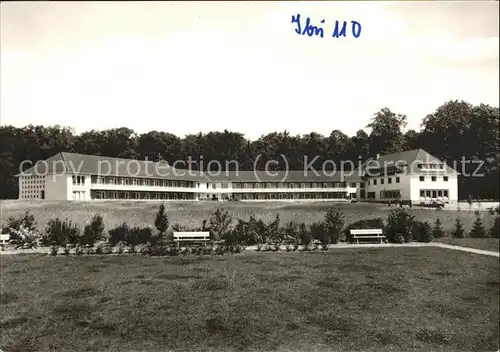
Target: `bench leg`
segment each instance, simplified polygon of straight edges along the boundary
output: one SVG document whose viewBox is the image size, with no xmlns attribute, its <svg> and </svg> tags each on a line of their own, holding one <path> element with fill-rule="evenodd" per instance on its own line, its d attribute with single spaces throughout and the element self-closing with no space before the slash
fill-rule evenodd
<svg viewBox="0 0 500 352">
<path fill-rule="evenodd" d="M 359 244 L 359 239 L 357 239 L 357 244 Z"/>
<path fill-rule="evenodd" d="M 381 237 L 380 239 L 380 243 L 383 244 L 383 241 Z"/>
</svg>

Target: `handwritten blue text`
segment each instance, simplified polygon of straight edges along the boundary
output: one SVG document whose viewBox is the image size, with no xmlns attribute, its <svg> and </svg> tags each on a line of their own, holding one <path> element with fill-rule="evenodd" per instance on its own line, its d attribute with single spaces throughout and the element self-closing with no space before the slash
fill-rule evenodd
<svg viewBox="0 0 500 352">
<path fill-rule="evenodd" d="M 300 14 L 292 15 L 291 23 L 297 25 L 295 32 L 300 35 L 306 35 L 310 37 L 314 36 L 318 36 L 323 38 L 325 34 L 325 30 L 321 25 L 317 26 L 313 25 L 309 17 L 306 18 L 305 24 L 303 27 L 301 21 Z M 341 21 L 335 21 L 335 23 L 332 34 L 332 37 L 336 38 L 343 37 L 347 37 L 347 21 L 339 22 Z M 359 38 L 361 31 L 361 24 L 356 21 L 351 21 L 351 33 L 353 38 Z M 319 23 L 324 24 L 326 20 L 322 19 Z"/>
</svg>

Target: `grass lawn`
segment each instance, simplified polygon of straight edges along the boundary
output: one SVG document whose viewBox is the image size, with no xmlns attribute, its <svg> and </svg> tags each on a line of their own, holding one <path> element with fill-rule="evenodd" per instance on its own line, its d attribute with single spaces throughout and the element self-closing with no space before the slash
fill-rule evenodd
<svg viewBox="0 0 500 352">
<path fill-rule="evenodd" d="M 171 224 L 177 224 L 193 227 L 201 227 L 202 221 L 210 218 L 210 215 L 217 207 L 227 209 L 235 223 L 237 218 L 247 220 L 252 213 L 258 218 L 270 223 L 279 212 L 282 224 L 292 221 L 309 224 L 323 220 L 325 212 L 328 208 L 335 207 L 346 216 L 346 225 L 361 219 L 380 217 L 386 220 L 390 210 L 396 208 L 383 205 L 363 203 L 351 204 L 324 202 L 298 203 L 280 202 L 165 202 L 166 211 Z M 103 202 L 80 202 L 20 201 L 0 201 L 0 212 L 3 225 L 10 216 L 22 216 L 27 209 L 34 214 L 40 229 L 44 229 L 48 221 L 57 217 L 62 219 L 68 218 L 82 227 L 96 214 L 102 215 L 107 229 L 113 228 L 125 222 L 132 226 L 154 225 L 154 218 L 160 202 L 111 201 Z M 412 208 L 417 220 L 428 221 L 432 224 L 438 216 L 445 231 L 451 231 L 454 226 L 455 218 L 460 217 L 465 230 L 469 232 L 475 219 L 473 211 L 463 210 L 459 211 Z M 484 225 L 488 229 L 492 226 L 494 218 L 487 212 L 482 212 Z"/>
<path fill-rule="evenodd" d="M 499 259 L 490 257 L 437 248 L 385 248 L 381 249 L 336 250 L 325 253 L 247 253 L 235 256 L 205 257 L 148 257 L 138 256 L 54 257 L 39 255 L 2 256 L 1 308 L 2 350 L 7 351 L 196 351 L 313 351 L 496 351 L 499 347 Z"/>
<path fill-rule="evenodd" d="M 437 242 L 454 245 L 474 248 L 484 250 L 499 252 L 500 244 L 499 239 L 493 238 L 465 238 L 461 239 L 447 238 L 442 238 L 434 240 Z"/>
</svg>

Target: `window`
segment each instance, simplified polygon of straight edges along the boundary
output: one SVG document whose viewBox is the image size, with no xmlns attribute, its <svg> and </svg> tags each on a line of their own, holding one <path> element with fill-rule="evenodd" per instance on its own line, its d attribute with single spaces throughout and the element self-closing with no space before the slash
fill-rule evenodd
<svg viewBox="0 0 500 352">
<path fill-rule="evenodd" d="M 356 188 L 356 183 L 351 183 L 350 186 L 352 188 Z"/>
<path fill-rule="evenodd" d="M 425 197 L 425 190 L 420 190 L 420 197 Z"/>
<path fill-rule="evenodd" d="M 384 183 L 384 179 L 380 179 L 380 184 L 383 185 Z"/>
<path fill-rule="evenodd" d="M 425 181 L 425 177 L 424 176 L 420 176 L 419 179 L 421 182 Z"/>
<path fill-rule="evenodd" d="M 396 177 L 396 183 L 400 183 L 400 177 Z"/>
<path fill-rule="evenodd" d="M 368 185 L 369 187 L 370 185 L 370 181 L 369 179 L 367 183 Z"/>
<path fill-rule="evenodd" d="M 448 190 L 443 190 L 444 197 L 448 197 Z"/>
<path fill-rule="evenodd" d="M 376 186 L 377 185 L 377 181 L 375 178 L 373 181 L 373 185 Z"/>
<path fill-rule="evenodd" d="M 443 181 L 447 182 L 448 180 L 448 176 L 443 176 Z"/>
<path fill-rule="evenodd" d="M 432 181 L 436 181 L 437 180 L 436 176 L 432 176 L 431 179 Z"/>
<path fill-rule="evenodd" d="M 388 178 L 388 180 L 387 178 L 388 184 L 392 184 L 392 178 Z"/>
</svg>

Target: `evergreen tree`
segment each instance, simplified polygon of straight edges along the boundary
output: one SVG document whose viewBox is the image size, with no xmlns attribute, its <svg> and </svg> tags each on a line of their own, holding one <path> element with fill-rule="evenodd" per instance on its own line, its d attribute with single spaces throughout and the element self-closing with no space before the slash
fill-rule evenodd
<svg viewBox="0 0 500 352">
<path fill-rule="evenodd" d="M 474 238 L 482 238 L 486 237 L 486 232 L 482 222 L 482 220 L 478 211 L 475 212 L 476 218 L 476 219 L 473 225 L 473 227 L 469 235 L 469 237 Z"/>
<path fill-rule="evenodd" d="M 455 238 L 464 238 L 464 231 L 463 227 L 459 218 L 457 218 L 455 224 L 455 228 L 452 233 L 452 237 Z"/>
<path fill-rule="evenodd" d="M 165 233 L 165 232 L 168 228 L 169 223 L 167 215 L 165 213 L 165 208 L 164 204 L 161 204 L 155 218 L 155 226 L 156 228 L 159 232 L 161 234 Z"/>
<path fill-rule="evenodd" d="M 432 233 L 432 237 L 435 238 L 440 238 L 444 236 L 444 233 L 443 228 L 441 222 L 439 218 L 437 218 L 434 224 L 434 227 Z"/>
</svg>

